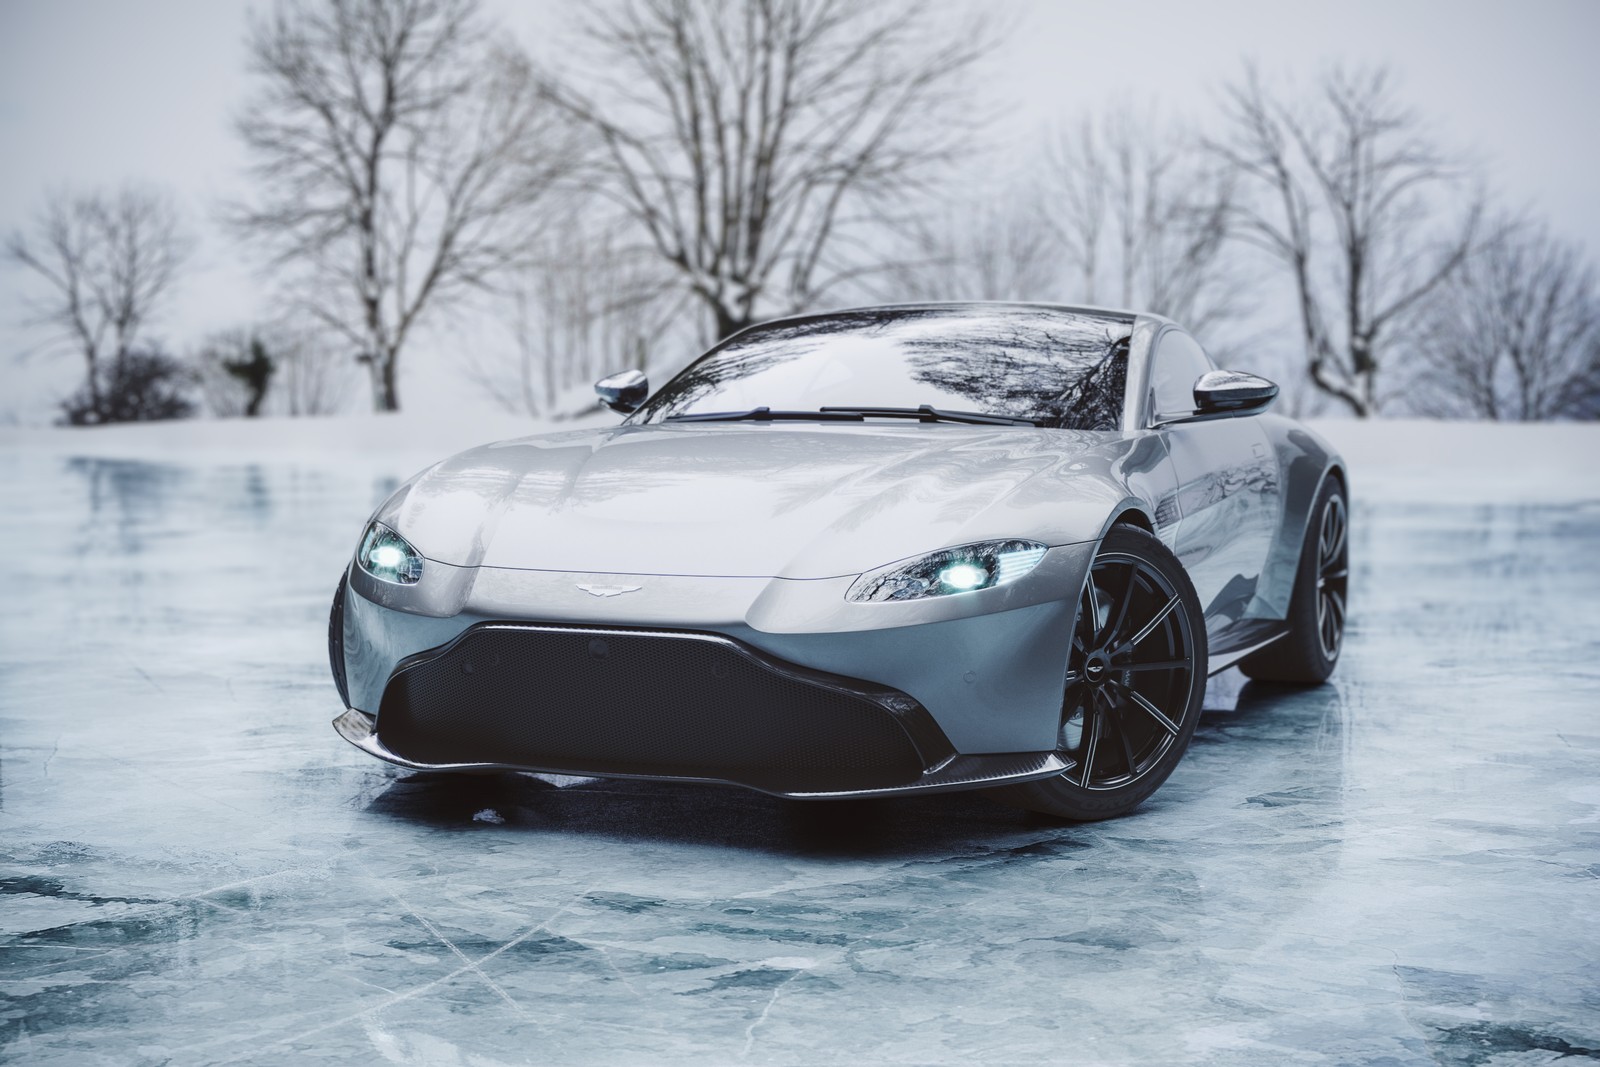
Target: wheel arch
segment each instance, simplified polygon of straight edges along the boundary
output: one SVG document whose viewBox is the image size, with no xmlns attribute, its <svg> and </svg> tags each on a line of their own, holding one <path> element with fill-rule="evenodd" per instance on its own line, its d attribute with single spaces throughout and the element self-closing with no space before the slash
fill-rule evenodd
<svg viewBox="0 0 1600 1067">
<path fill-rule="evenodd" d="M 1101 542 L 1114 529 L 1119 526 L 1132 526 L 1154 535 L 1158 534 L 1154 523 L 1143 502 L 1129 498 L 1110 510 L 1096 540 Z"/>
<path fill-rule="evenodd" d="M 1107 530 L 1120 525 L 1133 526 L 1152 534 L 1156 533 L 1149 517 L 1137 508 L 1127 508 L 1116 515 Z"/>
</svg>

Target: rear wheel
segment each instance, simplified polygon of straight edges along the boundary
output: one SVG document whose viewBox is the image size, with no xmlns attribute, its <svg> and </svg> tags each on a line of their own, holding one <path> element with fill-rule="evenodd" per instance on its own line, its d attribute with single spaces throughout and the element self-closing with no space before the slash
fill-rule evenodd
<svg viewBox="0 0 1600 1067">
<path fill-rule="evenodd" d="M 1069 768 L 1055 777 L 991 790 L 994 799 L 1027 809 L 1079 821 L 1113 818 L 1133 810 L 1162 784 L 1183 756 L 1199 718 L 1206 682 L 1206 636 L 1197 595 L 1179 560 L 1152 534 L 1132 527 L 1116 527 L 1102 541 L 1081 596 L 1067 669 L 1057 751 Z"/>
<path fill-rule="evenodd" d="M 1288 617 L 1289 634 L 1240 662 L 1240 669 L 1251 679 L 1306 685 L 1320 684 L 1330 676 L 1338 660 L 1344 631 L 1349 569 L 1348 510 L 1342 488 L 1334 478 L 1327 479 L 1320 490 L 1304 540 Z"/>
</svg>

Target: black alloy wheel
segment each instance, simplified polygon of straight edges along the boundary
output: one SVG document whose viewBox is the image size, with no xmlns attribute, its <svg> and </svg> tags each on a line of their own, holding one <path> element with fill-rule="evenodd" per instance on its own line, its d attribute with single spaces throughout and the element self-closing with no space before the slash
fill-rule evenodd
<svg viewBox="0 0 1600 1067">
<path fill-rule="evenodd" d="M 1326 498 L 1319 528 L 1317 552 L 1317 628 L 1321 651 L 1329 661 L 1337 660 L 1343 637 L 1348 578 L 1348 520 L 1342 495 L 1334 494 Z"/>
<path fill-rule="evenodd" d="M 1197 596 L 1179 561 L 1155 536 L 1134 527 L 1117 527 L 1104 539 L 1082 591 L 1067 666 L 1057 752 L 1068 768 L 1053 778 L 995 789 L 996 798 L 1028 809 L 1077 820 L 1104 819 L 1129 812 L 1157 789 L 1181 759 L 1198 721 L 1207 677 L 1205 632 Z"/>
<path fill-rule="evenodd" d="M 1308 521 L 1287 619 L 1288 631 L 1284 637 L 1240 662 L 1241 671 L 1252 679 L 1302 685 L 1322 684 L 1332 673 L 1341 653 L 1346 626 L 1349 574 L 1349 514 L 1344 491 L 1338 481 L 1330 477 L 1321 487 Z"/>
</svg>

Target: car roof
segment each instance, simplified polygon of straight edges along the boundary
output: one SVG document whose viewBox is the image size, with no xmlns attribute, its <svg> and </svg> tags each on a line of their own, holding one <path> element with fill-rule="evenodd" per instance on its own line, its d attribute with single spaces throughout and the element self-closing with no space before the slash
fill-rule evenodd
<svg viewBox="0 0 1600 1067">
<path fill-rule="evenodd" d="M 1145 312 L 1084 304 L 1068 304 L 1033 301 L 970 301 L 923 301 L 842 307 L 779 317 L 752 324 L 726 339 L 730 340 L 747 332 L 779 325 L 796 325 L 855 313 L 889 311 L 1036 309 L 1125 321 L 1132 327 L 1142 322 L 1154 326 L 1177 325 L 1165 317 Z"/>
</svg>

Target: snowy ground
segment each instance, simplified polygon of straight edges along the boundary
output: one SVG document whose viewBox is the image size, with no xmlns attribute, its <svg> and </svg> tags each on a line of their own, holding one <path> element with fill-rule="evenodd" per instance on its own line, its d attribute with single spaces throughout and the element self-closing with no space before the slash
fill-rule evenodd
<svg viewBox="0 0 1600 1067">
<path fill-rule="evenodd" d="M 438 1063 L 1400 1063 L 1541 1064 L 1600 1056 L 1600 434 L 1593 428 L 1321 423 L 1352 462 L 1356 492 L 1353 627 L 1335 684 L 1309 692 L 1272 691 L 1220 675 L 1194 748 L 1167 786 L 1133 818 L 1072 828 L 1032 820 L 970 795 L 807 807 L 732 790 L 642 783 L 557 784 L 524 775 L 436 781 L 373 762 L 335 737 L 324 641 L 327 600 L 362 519 L 391 486 L 435 454 L 527 425 L 368 419 L 0 433 L 0 542 L 12 567 L 0 629 L 0 1061 L 69 1065 L 296 1061 Z"/>
</svg>

